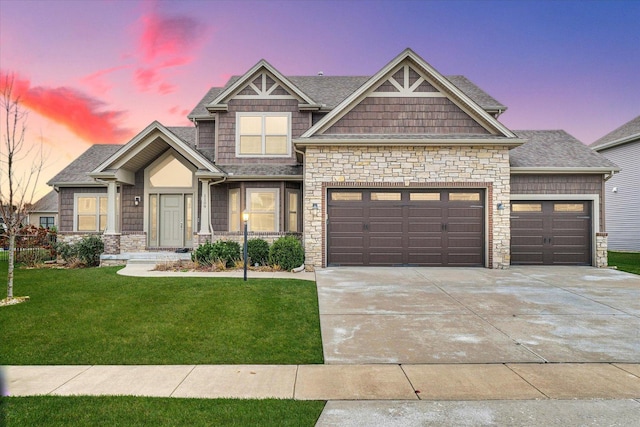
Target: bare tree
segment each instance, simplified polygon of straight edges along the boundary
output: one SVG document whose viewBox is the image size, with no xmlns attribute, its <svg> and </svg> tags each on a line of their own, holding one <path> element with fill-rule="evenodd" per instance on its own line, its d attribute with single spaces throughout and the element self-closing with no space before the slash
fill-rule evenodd
<svg viewBox="0 0 640 427">
<path fill-rule="evenodd" d="M 0 144 L 0 213 L 9 242 L 8 270 L 7 283 L 7 300 L 14 299 L 13 290 L 16 236 L 32 205 L 32 201 L 44 163 L 44 157 L 42 151 L 42 144 L 29 146 L 25 145 L 26 127 L 28 116 L 27 111 L 23 108 L 19 94 L 14 91 L 14 75 L 1 75 L 0 80 L 0 102 L 2 118 L 2 140 Z"/>
</svg>

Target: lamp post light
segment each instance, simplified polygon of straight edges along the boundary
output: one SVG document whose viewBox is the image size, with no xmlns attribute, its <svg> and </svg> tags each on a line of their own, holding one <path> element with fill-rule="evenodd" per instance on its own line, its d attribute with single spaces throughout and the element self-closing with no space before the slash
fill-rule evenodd
<svg viewBox="0 0 640 427">
<path fill-rule="evenodd" d="M 247 264 L 248 250 L 247 243 L 248 227 L 247 227 L 249 216 L 248 211 L 244 210 L 242 216 L 244 223 L 244 244 L 243 248 L 244 254 L 244 281 L 247 281 Z"/>
</svg>

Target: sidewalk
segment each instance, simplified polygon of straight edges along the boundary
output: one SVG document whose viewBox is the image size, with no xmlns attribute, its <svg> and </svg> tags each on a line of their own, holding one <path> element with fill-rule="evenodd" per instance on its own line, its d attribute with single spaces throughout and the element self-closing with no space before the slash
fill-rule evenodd
<svg viewBox="0 0 640 427">
<path fill-rule="evenodd" d="M 4 370 L 10 396 L 49 395 L 123 395 L 169 397 L 261 399 L 274 398 L 305 400 L 391 400 L 395 401 L 510 400 L 617 399 L 640 399 L 640 364 L 593 363 L 589 364 L 544 364 L 410 365 L 176 365 L 154 366 L 9 366 Z"/>
</svg>

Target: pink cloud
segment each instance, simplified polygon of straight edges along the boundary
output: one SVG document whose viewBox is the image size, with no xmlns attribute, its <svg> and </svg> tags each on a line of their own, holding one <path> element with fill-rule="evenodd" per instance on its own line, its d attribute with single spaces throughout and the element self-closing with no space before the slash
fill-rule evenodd
<svg viewBox="0 0 640 427">
<path fill-rule="evenodd" d="M 95 72 L 89 75 L 82 78 L 81 81 L 89 86 L 92 90 L 95 93 L 103 95 L 112 89 L 113 85 L 105 81 L 105 77 L 113 72 L 118 71 L 122 69 L 129 68 L 129 66 L 125 65 L 123 66 L 119 66 L 113 67 Z"/>
<path fill-rule="evenodd" d="M 160 94 L 167 94 L 177 90 L 176 86 L 168 82 L 165 71 L 170 68 L 185 66 L 192 62 L 194 57 L 188 54 L 198 47 L 203 40 L 206 26 L 196 19 L 186 16 L 168 16 L 160 14 L 152 10 L 141 17 L 142 31 L 138 44 L 139 51 L 137 56 L 141 62 L 140 67 L 135 71 L 134 80 L 139 91 L 145 91 L 155 90 Z"/>
<path fill-rule="evenodd" d="M 25 107 L 65 127 L 79 137 L 91 143 L 109 143 L 118 144 L 130 138 L 134 133 L 129 129 L 120 127 L 125 115 L 125 111 L 106 111 L 102 110 L 106 104 L 98 99 L 89 96 L 77 90 L 67 87 L 32 87 L 30 80 L 16 77 L 13 84 L 13 98 L 18 98 Z M 7 74 L 0 71 L 0 90 L 5 88 Z"/>
<path fill-rule="evenodd" d="M 169 113 L 173 115 L 177 115 L 181 117 L 185 117 L 189 114 L 190 110 L 188 109 L 181 108 L 180 106 L 174 106 L 168 110 Z"/>
</svg>

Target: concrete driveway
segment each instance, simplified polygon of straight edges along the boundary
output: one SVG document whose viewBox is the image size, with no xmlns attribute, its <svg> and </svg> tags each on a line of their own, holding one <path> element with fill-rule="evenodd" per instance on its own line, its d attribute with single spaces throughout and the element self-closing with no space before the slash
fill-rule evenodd
<svg viewBox="0 0 640 427">
<path fill-rule="evenodd" d="M 493 270 L 478 268 L 329 268 L 316 271 L 325 364 L 399 363 L 410 364 L 433 363 L 480 363 L 603 362 L 640 363 L 640 277 L 614 270 L 585 267 L 513 267 L 508 270 Z"/>
</svg>

